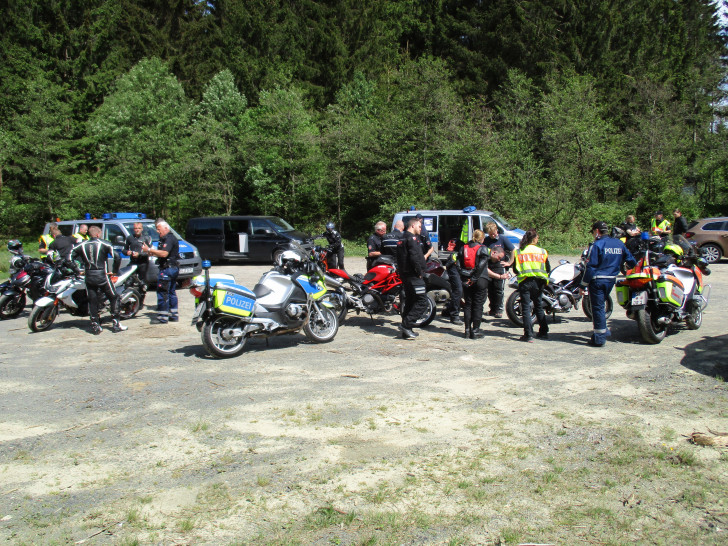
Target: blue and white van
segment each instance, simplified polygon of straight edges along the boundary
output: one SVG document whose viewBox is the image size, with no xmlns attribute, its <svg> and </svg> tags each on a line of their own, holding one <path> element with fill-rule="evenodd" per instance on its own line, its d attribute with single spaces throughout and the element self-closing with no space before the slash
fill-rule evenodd
<svg viewBox="0 0 728 546">
<path fill-rule="evenodd" d="M 152 245 L 156 248 L 159 241 L 159 235 L 156 229 L 154 220 L 148 219 L 144 213 L 131 212 L 104 213 L 101 218 L 92 218 L 90 214 L 86 214 L 86 218 L 77 220 L 65 220 L 56 222 L 62 234 L 70 236 L 77 232 L 82 224 L 89 226 L 97 226 L 102 229 L 102 238 L 110 242 L 121 255 L 122 259 L 122 266 L 128 265 L 129 257 L 121 253 L 127 236 L 133 232 L 133 227 L 136 222 L 143 223 L 144 232 L 152 238 Z M 173 229 L 170 231 L 176 236 L 179 242 L 179 280 L 195 277 L 201 273 L 201 258 L 197 248 L 186 241 Z M 153 287 L 157 281 L 158 267 L 155 258 L 150 258 L 146 282 Z M 46 224 L 43 233 L 48 234 L 50 224 Z"/>
<path fill-rule="evenodd" d="M 460 210 L 417 210 L 413 209 L 396 213 L 393 220 L 392 226 L 399 220 L 403 221 L 406 227 L 408 220 L 421 213 L 423 219 L 423 226 L 430 234 L 430 239 L 438 254 L 441 259 L 446 259 L 448 254 L 446 250 L 450 239 L 459 240 L 463 226 L 466 222 L 468 227 L 468 241 L 472 238 L 474 230 L 479 229 L 487 233 L 485 227 L 487 223 L 493 222 L 497 225 L 499 233 L 504 234 L 516 247 L 525 232 L 513 226 L 494 212 L 482 210 L 477 210 L 473 205 Z"/>
</svg>

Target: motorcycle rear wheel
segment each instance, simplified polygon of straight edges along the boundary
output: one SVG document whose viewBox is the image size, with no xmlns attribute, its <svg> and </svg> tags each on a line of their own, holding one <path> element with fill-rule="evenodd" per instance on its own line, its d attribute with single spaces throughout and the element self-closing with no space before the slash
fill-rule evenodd
<svg viewBox="0 0 728 546">
<path fill-rule="evenodd" d="M 230 330 L 242 326 L 238 318 L 225 315 L 217 315 L 205 321 L 202 328 L 201 335 L 203 345 L 210 355 L 216 358 L 231 358 L 237 356 L 243 351 L 248 338 L 247 335 L 233 336 Z"/>
<path fill-rule="evenodd" d="M 695 330 L 699 329 L 702 324 L 702 310 L 699 304 L 690 304 L 691 306 L 690 312 L 686 319 L 686 324 L 687 328 L 691 330 Z"/>
<path fill-rule="evenodd" d="M 324 343 L 333 340 L 338 330 L 339 325 L 337 316 L 333 309 L 326 307 L 313 305 L 311 308 L 311 315 L 306 323 L 303 327 L 303 331 L 307 338 L 316 343 Z"/>
<path fill-rule="evenodd" d="M 9 319 L 17 317 L 24 309 L 26 304 L 26 297 L 24 293 L 21 293 L 16 296 L 4 295 L 0 298 L 0 319 Z"/>
<path fill-rule="evenodd" d="M 506 313 L 510 321 L 515 325 L 519 327 L 523 327 L 523 320 L 521 308 L 521 298 L 518 290 L 514 290 L 507 299 L 506 304 Z M 535 323 L 536 319 L 532 305 L 531 312 L 531 324 Z"/>
<path fill-rule="evenodd" d="M 653 344 L 658 344 L 666 337 L 667 331 L 667 326 L 657 324 L 655 315 L 648 310 L 645 309 L 637 311 L 637 320 L 641 336 L 646 343 Z"/>
<path fill-rule="evenodd" d="M 345 294 L 334 290 L 330 290 L 320 300 L 327 301 L 333 305 L 334 312 L 336 313 L 339 325 L 343 323 L 348 312 Z"/>
<path fill-rule="evenodd" d="M 588 295 L 587 295 L 582 298 L 582 305 L 583 311 L 585 315 L 589 320 L 593 320 L 592 309 L 590 299 Z M 613 302 L 610 296 L 605 301 L 605 318 L 609 318 L 611 316 L 613 309 Z"/>
<path fill-rule="evenodd" d="M 50 328 L 58 315 L 58 307 L 55 305 L 45 307 L 34 307 L 28 319 L 28 325 L 32 332 L 39 332 L 47 330 Z"/>
<path fill-rule="evenodd" d="M 429 325 L 435 318 L 437 314 L 437 307 L 433 300 L 429 297 L 427 297 L 427 306 L 420 318 L 414 321 L 414 327 L 423 328 Z M 398 312 L 401 315 L 405 305 L 405 293 L 403 290 L 400 294 L 400 300 Z"/>
<path fill-rule="evenodd" d="M 120 318 L 123 320 L 127 320 L 134 317 L 141 310 L 142 304 L 142 296 L 138 290 L 134 288 L 127 288 L 120 297 Z"/>
</svg>

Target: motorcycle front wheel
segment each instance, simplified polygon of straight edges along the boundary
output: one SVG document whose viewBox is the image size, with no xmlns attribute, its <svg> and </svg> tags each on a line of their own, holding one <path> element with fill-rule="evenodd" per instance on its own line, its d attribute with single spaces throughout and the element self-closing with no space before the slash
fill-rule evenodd
<svg viewBox="0 0 728 546">
<path fill-rule="evenodd" d="M 333 309 L 322 306 L 313 305 L 311 308 L 311 314 L 309 319 L 303 327 L 303 331 L 307 338 L 316 343 L 324 343 L 333 340 L 338 330 L 338 321 L 337 316 Z"/>
<path fill-rule="evenodd" d="M 583 311 L 585 315 L 589 320 L 593 320 L 592 308 L 588 294 L 582 298 L 582 305 Z M 613 303 L 611 297 L 608 297 L 605 301 L 605 318 L 609 318 L 611 316 L 613 309 Z"/>
<path fill-rule="evenodd" d="M 127 288 L 120 297 L 120 318 L 123 320 L 127 320 L 137 315 L 141 308 L 142 297 L 139 291 L 134 288 Z"/>
<path fill-rule="evenodd" d="M 667 333 L 667 326 L 658 324 L 656 320 L 658 318 L 648 310 L 644 309 L 637 311 L 637 320 L 640 333 L 644 341 L 650 344 L 659 344 L 665 337 Z"/>
<path fill-rule="evenodd" d="M 17 317 L 23 310 L 26 304 L 26 297 L 24 293 L 21 293 L 15 296 L 3 295 L 0 299 L 0 319 L 9 319 Z"/>
<path fill-rule="evenodd" d="M 41 307 L 35 306 L 32 311 L 28 319 L 28 325 L 32 332 L 39 332 L 47 330 L 50 328 L 58 314 L 58 307 L 55 305 L 51 305 L 47 307 Z"/>
<path fill-rule="evenodd" d="M 231 358 L 239 355 L 244 349 L 245 344 L 248 338 L 242 332 L 243 325 L 238 318 L 225 315 L 218 315 L 208 319 L 204 322 L 201 334 L 203 345 L 210 355 L 216 358 Z"/>
</svg>

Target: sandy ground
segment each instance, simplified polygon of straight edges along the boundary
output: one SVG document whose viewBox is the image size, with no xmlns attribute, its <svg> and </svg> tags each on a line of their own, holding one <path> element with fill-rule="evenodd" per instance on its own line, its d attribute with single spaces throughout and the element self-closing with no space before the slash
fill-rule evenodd
<svg viewBox="0 0 728 546">
<path fill-rule="evenodd" d="M 518 495 L 498 510 L 479 498 L 480 519 L 468 527 L 458 514 L 468 499 L 442 493 L 448 472 L 469 473 L 458 462 L 461 456 L 476 462 L 476 452 L 494 454 L 479 482 L 518 488 L 527 469 L 537 472 L 570 444 L 579 456 L 563 455 L 576 466 L 598 463 L 601 448 L 618 448 L 618 431 L 629 426 L 646 446 L 680 449 L 693 430 L 727 430 L 728 335 L 723 311 L 728 303 L 728 263 L 713 265 L 711 300 L 700 331 L 678 330 L 657 346 L 642 344 L 636 325 L 617 307 L 610 321 L 612 338 L 603 350 L 585 346 L 592 327 L 579 309 L 563 316 L 551 328 L 551 340 L 528 344 L 517 341 L 522 332 L 504 319 L 488 319 L 484 340 L 465 340 L 460 329 L 438 319 L 413 342 L 400 340 L 395 316 L 349 316 L 333 342 L 317 346 L 300 334 L 252 341 L 240 358 L 216 361 L 205 354 L 198 331 L 189 324 L 194 305 L 188 290 L 180 290 L 180 323 L 155 325 L 147 308 L 120 334 L 89 335 L 86 320 L 62 314 L 50 331 L 32 335 L 26 325 L 29 307 L 21 318 L 0 323 L 0 539 L 13 543 L 147 543 L 161 544 L 290 541 L 359 544 L 367 533 L 397 533 L 394 523 L 377 525 L 365 519 L 360 530 L 333 531 L 324 524 L 303 525 L 327 506 L 338 514 L 369 513 L 386 505 L 396 514 L 427 513 L 444 523 L 405 533 L 398 543 L 450 543 L 455 530 L 467 537 L 461 543 L 506 543 L 505 532 L 523 512 L 536 523 L 520 524 L 541 529 L 556 516 L 531 495 Z M 718 449 L 702 448 L 695 456 L 713 470 L 710 479 L 723 488 L 728 481 L 728 462 Z M 248 265 L 215 267 L 251 288 L 267 266 Z M 680 534 L 718 543 L 727 540 L 719 522 L 708 540 L 700 523 Z M 666 504 L 671 495 L 669 478 L 648 494 Z M 546 535 L 561 543 L 582 542 L 580 535 Z M 639 488 L 614 490 L 613 504 Z M 363 260 L 348 258 L 349 271 L 363 271 Z M 647 539 L 637 535 L 610 535 L 618 542 Z M 658 530 L 669 542 L 669 520 Z M 507 456 L 504 436 L 518 456 Z M 452 485 L 467 491 L 464 477 Z M 565 482 L 560 494 L 573 496 Z"/>
</svg>

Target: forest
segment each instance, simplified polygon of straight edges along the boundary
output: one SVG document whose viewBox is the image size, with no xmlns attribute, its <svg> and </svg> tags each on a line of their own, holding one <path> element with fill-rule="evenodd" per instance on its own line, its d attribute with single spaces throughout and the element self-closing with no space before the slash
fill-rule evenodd
<svg viewBox="0 0 728 546">
<path fill-rule="evenodd" d="M 460 208 L 470 205 L 497 212 L 523 228 L 535 227 L 561 243 L 582 241 L 595 218 L 618 223 L 630 212 L 645 224 L 655 209 L 682 208 L 687 218 L 728 214 L 728 132 L 725 125 L 726 33 L 720 0 L 369 0 L 0 0 L 0 235 L 36 234 L 46 221 L 114 211 L 141 211 L 182 228 L 189 217 L 218 214 L 276 214 L 303 230 L 316 231 L 332 220 L 349 239 L 368 233 L 377 219 L 390 222 L 394 212 L 408 208 Z"/>
</svg>

